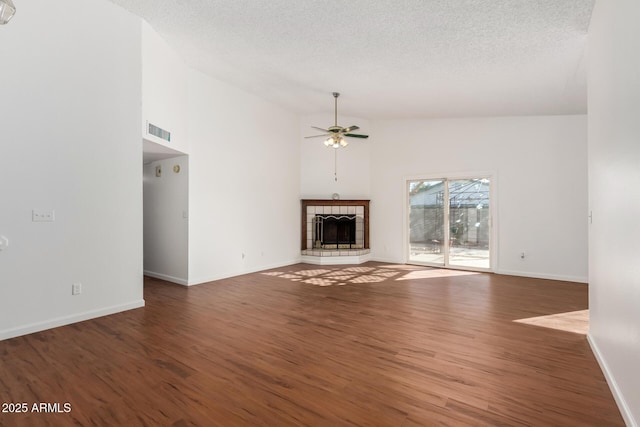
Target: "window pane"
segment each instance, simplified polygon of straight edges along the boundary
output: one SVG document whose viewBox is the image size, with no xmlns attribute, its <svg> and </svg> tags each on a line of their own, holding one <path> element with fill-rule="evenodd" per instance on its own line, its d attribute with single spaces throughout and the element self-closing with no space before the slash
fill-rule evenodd
<svg viewBox="0 0 640 427">
<path fill-rule="evenodd" d="M 489 250 L 490 224 L 489 207 L 490 183 L 489 179 L 471 179 L 467 180 L 449 180 L 449 220 L 450 240 L 449 265 L 479 268 L 490 268 Z"/>
<path fill-rule="evenodd" d="M 413 181 L 409 183 L 409 202 L 410 243 L 409 261 L 439 264 L 444 264 L 444 190 L 444 180 L 432 180 L 430 181 Z"/>
</svg>

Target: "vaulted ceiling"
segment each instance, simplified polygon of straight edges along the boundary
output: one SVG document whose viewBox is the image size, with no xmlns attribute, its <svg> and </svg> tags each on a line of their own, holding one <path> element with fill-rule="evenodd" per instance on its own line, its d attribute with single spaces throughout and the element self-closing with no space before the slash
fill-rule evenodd
<svg viewBox="0 0 640 427">
<path fill-rule="evenodd" d="M 329 112 L 333 107 L 331 91 L 341 92 L 340 105 L 342 114 L 372 119 L 395 118 L 567 114 L 586 113 L 586 43 L 589 21 L 595 0 L 407 0 L 403 1 L 375 0 L 268 0 L 111 0 L 143 18 L 193 67 L 299 114 Z"/>
</svg>

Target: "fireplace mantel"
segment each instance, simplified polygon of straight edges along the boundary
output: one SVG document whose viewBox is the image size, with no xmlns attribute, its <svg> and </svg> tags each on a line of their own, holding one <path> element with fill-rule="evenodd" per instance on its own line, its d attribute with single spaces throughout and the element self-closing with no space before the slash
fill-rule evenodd
<svg viewBox="0 0 640 427">
<path fill-rule="evenodd" d="M 303 199 L 301 202 L 301 250 L 306 251 L 304 250 L 313 249 L 308 246 L 308 219 L 309 217 L 307 208 L 311 206 L 319 207 L 319 206 L 331 208 L 335 206 L 342 207 L 354 207 L 352 208 L 362 207 L 364 223 L 364 249 L 370 249 L 369 236 L 369 210 L 370 200 L 355 200 L 313 199 Z"/>
</svg>

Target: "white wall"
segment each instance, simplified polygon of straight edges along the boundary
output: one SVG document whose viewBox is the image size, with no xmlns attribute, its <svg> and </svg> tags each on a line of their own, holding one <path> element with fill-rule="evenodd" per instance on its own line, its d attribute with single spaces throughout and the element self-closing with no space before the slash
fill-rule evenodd
<svg viewBox="0 0 640 427">
<path fill-rule="evenodd" d="M 142 188 L 140 126 L 141 72 L 139 20 L 110 3 L 100 0 L 62 0 L 58 2 L 32 0 L 19 3 L 16 17 L 0 30 L 0 47 L 2 90 L 0 98 L 0 192 L 2 196 L 0 214 L 0 234 L 9 238 L 10 246 L 0 253 L 0 339 L 6 338 L 143 305 L 142 270 Z M 31 222 L 31 212 L 34 208 L 55 210 L 55 222 Z M 82 282 L 82 295 L 71 296 L 73 282 Z"/>
<path fill-rule="evenodd" d="M 348 138 L 349 143 L 348 147 L 339 149 L 328 148 L 322 143 L 326 138 L 304 139 L 305 136 L 323 134 L 310 126 L 315 126 L 325 129 L 334 124 L 335 119 L 333 114 L 318 114 L 303 116 L 300 121 L 301 154 L 300 181 L 300 193 L 303 199 L 331 199 L 332 193 L 338 193 L 341 199 L 369 199 L 371 192 L 370 187 L 371 163 L 370 154 L 372 137 L 368 139 Z M 339 116 L 339 125 L 344 127 L 356 125 L 361 128 L 353 133 L 370 134 L 370 128 L 369 121 L 359 118 L 344 116 Z M 334 174 L 337 155 L 337 182 Z"/>
<path fill-rule="evenodd" d="M 168 143 L 143 133 L 144 138 L 188 154 L 188 180 L 186 173 L 174 182 L 153 181 L 156 162 L 145 168 L 145 272 L 177 283 L 194 284 L 296 262 L 300 259 L 299 240 L 299 172 L 300 168 L 299 121 L 296 116 L 258 98 L 190 68 L 147 23 L 143 23 L 142 31 L 143 63 L 143 118 L 172 131 L 172 141 Z M 163 178 L 171 174 L 172 160 L 163 161 Z M 184 218 L 175 219 L 183 210 L 189 212 L 188 226 Z M 169 249 L 166 243 L 179 240 L 180 244 Z M 188 249 L 181 248 L 183 243 L 188 245 Z"/>
<path fill-rule="evenodd" d="M 144 274 L 184 285 L 188 285 L 188 208 L 189 178 L 188 156 L 181 156 L 152 162 L 144 165 Z M 161 175 L 157 177 L 156 170 L 159 166 Z"/>
<path fill-rule="evenodd" d="M 640 230 L 637 223 L 640 212 L 640 67 L 640 3 L 634 0 L 597 1 L 592 17 L 589 34 L 589 207 L 593 213 L 593 222 L 589 228 L 590 326 L 589 338 L 628 425 L 640 426 L 640 371 L 637 364 L 640 359 Z"/>
<path fill-rule="evenodd" d="M 190 151 L 189 238 L 189 283 L 194 284 L 262 269 L 296 263 L 300 258 L 300 166 L 299 121 L 296 116 L 254 96 L 193 70 L 188 71 L 188 130 Z"/>
<path fill-rule="evenodd" d="M 498 208 L 494 215 L 494 224 L 498 224 L 497 258 L 494 270 L 499 273 L 587 282 L 587 150 L 586 137 L 587 125 L 585 116 L 550 116 L 546 117 L 523 117 L 376 121 L 372 123 L 371 168 L 371 240 L 373 259 L 395 262 L 405 262 L 404 230 L 405 179 L 419 176 L 445 176 L 475 172 L 493 172 Z M 524 261 L 519 257 L 522 251 L 527 252 Z"/>
<path fill-rule="evenodd" d="M 184 153 L 189 153 L 187 129 L 187 67 L 181 57 L 171 49 L 161 36 L 147 23 L 143 20 L 142 25 L 142 137 L 152 142 L 166 146 Z M 171 141 L 167 141 L 147 133 L 147 123 L 151 123 L 161 128 L 171 132 Z"/>
</svg>

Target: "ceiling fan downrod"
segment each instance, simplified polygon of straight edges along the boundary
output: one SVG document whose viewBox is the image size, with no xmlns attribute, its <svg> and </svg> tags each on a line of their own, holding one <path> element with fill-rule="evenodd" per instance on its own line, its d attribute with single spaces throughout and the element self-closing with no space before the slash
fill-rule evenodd
<svg viewBox="0 0 640 427">
<path fill-rule="evenodd" d="M 337 121 L 337 100 L 340 95 L 341 94 L 337 92 L 333 92 L 334 100 L 334 126 L 336 127 L 338 126 Z"/>
</svg>

